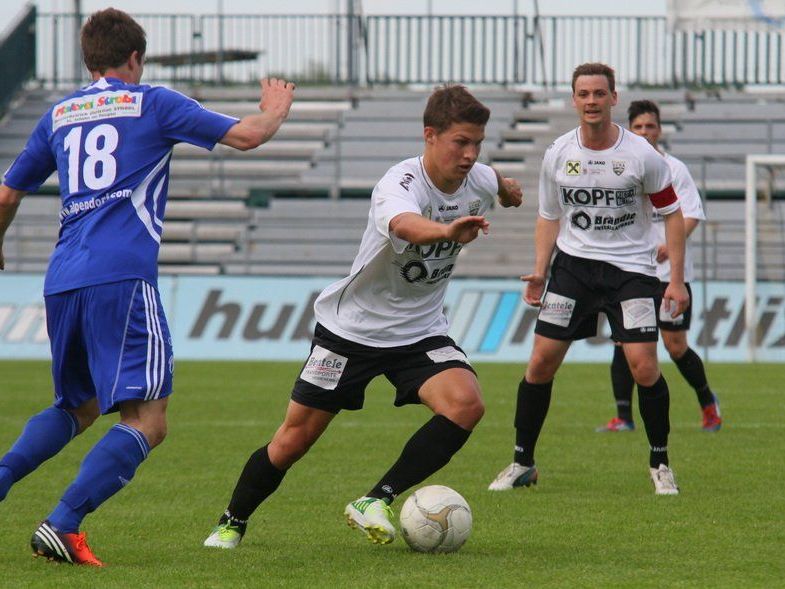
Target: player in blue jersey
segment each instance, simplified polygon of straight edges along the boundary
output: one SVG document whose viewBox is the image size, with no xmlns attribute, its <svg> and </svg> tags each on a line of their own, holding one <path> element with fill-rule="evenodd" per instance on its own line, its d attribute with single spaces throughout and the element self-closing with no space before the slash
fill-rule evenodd
<svg viewBox="0 0 785 589">
<path fill-rule="evenodd" d="M 166 434 L 166 406 L 172 387 L 173 360 L 170 334 L 157 288 L 157 264 L 168 185 L 169 163 L 174 144 L 185 141 L 211 150 L 218 142 L 245 151 L 270 140 L 287 116 L 293 98 L 294 84 L 275 79 L 263 80 L 260 113 L 237 119 L 206 110 L 192 99 L 166 88 L 141 85 L 146 46 L 145 31 L 127 14 L 112 8 L 94 13 L 81 30 L 83 59 L 94 81 L 58 102 L 41 117 L 24 149 L 6 173 L 0 191 L 0 270 L 3 266 L 2 241 L 24 194 L 36 191 L 53 172 L 58 171 L 62 203 L 59 238 L 49 264 L 44 289 L 48 331 L 51 343 L 55 403 L 30 419 L 12 448 L 0 460 L 0 500 L 4 499 L 12 485 L 53 456 L 101 415 L 119 410 L 120 419 L 86 455 L 77 476 L 55 508 L 35 532 L 31 542 L 35 554 L 70 563 L 102 566 L 79 531 L 82 519 L 127 484 L 150 450 L 162 442 Z"/>
</svg>

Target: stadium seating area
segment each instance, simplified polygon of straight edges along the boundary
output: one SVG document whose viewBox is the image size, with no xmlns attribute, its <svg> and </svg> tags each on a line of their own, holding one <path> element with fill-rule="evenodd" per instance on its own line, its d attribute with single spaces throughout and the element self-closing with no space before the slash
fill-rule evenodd
<svg viewBox="0 0 785 589">
<path fill-rule="evenodd" d="M 339 275 L 348 271 L 366 223 L 370 190 L 391 164 L 421 152 L 422 111 L 430 89 L 414 90 L 392 89 L 300 88 L 289 119 L 271 142 L 246 153 L 219 146 L 211 152 L 181 144 L 175 148 L 161 257 L 162 273 L 220 274 Z M 514 276 L 532 266 L 537 179 L 543 152 L 552 139 L 576 125 L 567 93 L 526 93 L 496 89 L 476 89 L 477 96 L 492 109 L 483 157 L 502 173 L 522 180 L 527 206 L 514 210 L 495 209 L 489 214 L 493 235 L 464 250 L 458 276 Z M 782 96 L 732 93 L 691 96 L 681 91 L 624 92 L 616 113 L 622 124 L 629 100 L 647 97 L 661 102 L 666 142 L 671 152 L 686 161 L 700 187 L 719 197 L 743 192 L 745 153 L 785 153 L 785 114 Z M 698 270 L 711 279 L 742 279 L 744 256 L 744 203 L 739 200 L 708 200 L 708 221 L 692 238 L 698 249 Z M 4 245 L 9 270 L 43 271 L 57 234 L 57 178 L 52 176 L 39 194 L 26 199 Z M 40 114 L 62 94 L 40 89 L 29 89 L 0 124 L 0 163 L 6 167 L 22 147 Z M 770 280 L 783 280 L 785 210 L 782 199 L 760 205 L 759 277 Z M 258 88 L 180 88 L 209 108 L 240 117 L 258 109 Z"/>
</svg>

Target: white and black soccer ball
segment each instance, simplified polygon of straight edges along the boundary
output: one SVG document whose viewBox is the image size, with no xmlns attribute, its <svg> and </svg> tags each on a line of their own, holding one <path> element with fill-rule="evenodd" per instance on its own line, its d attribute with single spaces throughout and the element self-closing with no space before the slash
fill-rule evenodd
<svg viewBox="0 0 785 589">
<path fill-rule="evenodd" d="M 472 513 L 469 505 L 461 495 L 451 488 L 440 485 L 432 485 L 420 488 L 410 495 L 404 503 L 400 515 L 400 524 L 403 536 L 407 544 L 414 550 L 420 552 L 455 552 L 465 543 L 472 529 Z"/>
</svg>

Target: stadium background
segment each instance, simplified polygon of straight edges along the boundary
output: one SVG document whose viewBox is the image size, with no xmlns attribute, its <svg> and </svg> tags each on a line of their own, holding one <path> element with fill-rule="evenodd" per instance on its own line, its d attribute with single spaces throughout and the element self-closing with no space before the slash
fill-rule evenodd
<svg viewBox="0 0 785 589">
<path fill-rule="evenodd" d="M 687 163 L 702 192 L 709 219 L 692 236 L 697 262 L 692 339 L 708 361 L 782 361 L 785 356 L 785 251 L 782 164 L 762 169 L 758 175 L 755 236 L 755 324 L 747 330 L 745 294 L 745 232 L 746 156 L 753 154 L 785 154 L 785 99 L 782 18 L 766 3 L 736 3 L 739 18 L 731 18 L 732 2 L 722 2 L 709 14 L 700 14 L 700 2 L 669 3 L 666 16 L 547 15 L 513 2 L 510 14 L 434 14 L 432 2 L 424 14 L 365 14 L 361 2 L 332 2 L 335 13 L 283 14 L 135 14 L 149 34 L 145 82 L 172 85 L 212 108 L 240 116 L 256 109 L 258 77 L 278 74 L 298 82 L 298 95 L 290 118 L 273 141 L 247 154 L 219 147 L 212 153 L 182 145 L 175 150 L 161 259 L 162 286 L 179 358 L 300 359 L 307 348 L 311 294 L 348 271 L 363 230 L 371 188 L 391 164 L 421 152 L 421 109 L 432 85 L 450 80 L 465 83 L 493 110 L 481 159 L 524 183 L 525 203 L 521 210 L 491 212 L 492 234 L 463 252 L 447 302 L 454 336 L 477 360 L 514 361 L 527 358 L 532 314 L 519 300 L 515 277 L 532 266 L 538 166 L 548 142 L 575 124 L 568 93 L 572 67 L 585 60 L 606 61 L 617 69 L 621 97 L 615 113 L 621 123 L 630 100 L 651 97 L 662 105 L 666 149 Z M 7 28 L 0 52 L 6 83 L 1 96 L 0 165 L 8 166 L 46 106 L 86 79 L 74 39 L 83 18 L 77 1 L 62 12 L 21 11 Z M 4 243 L 7 265 L 0 296 L 0 358 L 47 358 L 46 342 L 38 286 L 57 233 L 58 189 L 54 175 L 37 195 L 27 197 Z M 595 340 L 575 344 L 570 361 L 606 361 L 607 328 Z"/>
<path fill-rule="evenodd" d="M 109 425 L 97 425 L 16 487 L 3 504 L 2 581 L 7 587 L 224 587 L 228 586 L 419 587 L 769 587 L 782 586 L 785 499 L 782 385 L 785 374 L 785 238 L 780 165 L 761 169 L 757 186 L 755 350 L 759 362 L 751 365 L 745 345 L 745 157 L 749 154 L 785 154 L 785 95 L 781 21 L 768 2 L 735 2 L 749 18 L 727 20 L 609 10 L 611 3 L 540 2 L 541 18 L 522 2 L 487 2 L 491 16 L 443 14 L 438 10 L 461 3 L 429 2 L 410 17 L 364 12 L 335 0 L 336 13 L 278 13 L 227 14 L 188 7 L 189 14 L 135 14 L 149 32 L 147 80 L 171 85 L 221 110 L 241 114 L 256 107 L 258 76 L 278 73 L 298 81 L 297 103 L 277 138 L 250 155 L 178 149 L 174 159 L 161 266 L 161 287 L 176 340 L 177 392 L 170 405 L 170 436 L 127 489 L 85 522 L 94 548 L 110 566 L 101 571 L 45 566 L 29 557 L 26 544 L 33 527 L 69 482 L 81 458 Z M 525 183 L 525 205 L 517 211 L 491 211 L 492 234 L 465 249 L 448 300 L 448 314 L 480 373 L 487 414 L 460 455 L 429 481 L 457 488 L 476 514 L 473 536 L 459 554 L 442 558 L 411 554 L 401 542 L 377 551 L 344 528 L 340 515 L 346 501 L 370 483 L 425 417 L 423 408 L 392 409 L 389 384 L 377 379 L 369 389 L 365 412 L 342 414 L 255 519 L 240 550 L 221 554 L 199 548 L 246 457 L 278 425 L 312 328 L 310 306 L 315 292 L 348 269 L 358 246 L 373 184 L 390 165 L 421 150 L 421 108 L 434 83 L 462 80 L 493 110 L 482 158 Z M 709 218 L 694 235 L 698 264 L 692 344 L 706 359 L 712 385 L 721 396 L 725 423 L 719 435 L 702 433 L 694 394 L 669 362 L 663 368 L 671 389 L 672 458 L 682 492 L 675 502 L 655 497 L 643 465 L 646 451 L 643 431 L 618 436 L 593 433 L 613 412 L 607 368 L 611 347 L 603 336 L 576 346 L 560 372 L 549 419 L 538 446 L 539 488 L 501 496 L 485 492 L 486 484 L 509 457 L 516 386 L 528 351 L 534 313 L 522 305 L 517 275 L 531 267 L 538 161 L 550 140 L 575 124 L 566 82 L 576 62 L 597 59 L 616 65 L 620 75 L 619 123 L 630 100 L 647 97 L 661 102 L 668 149 L 687 162 L 703 194 Z M 42 276 L 57 232 L 58 197 L 55 178 L 39 194 L 26 197 L 4 245 L 7 267 L 0 280 L 0 448 L 10 446 L 27 418 L 49 402 L 50 376 L 41 297 Z M 9 163 L 48 104 L 85 79 L 75 64 L 73 3 L 55 1 L 8 24 L 0 48 L 0 166 Z M 712 17 L 733 3 L 714 2 Z M 677 2 L 683 10 L 701 2 Z"/>
</svg>

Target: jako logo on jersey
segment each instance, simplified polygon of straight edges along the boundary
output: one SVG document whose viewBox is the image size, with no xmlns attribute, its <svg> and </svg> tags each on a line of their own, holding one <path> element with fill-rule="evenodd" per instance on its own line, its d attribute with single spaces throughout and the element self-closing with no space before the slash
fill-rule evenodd
<svg viewBox="0 0 785 589">
<path fill-rule="evenodd" d="M 437 208 L 440 212 L 449 211 L 454 211 L 459 209 L 459 205 L 455 204 L 457 205 L 441 205 Z"/>
<path fill-rule="evenodd" d="M 630 205 L 634 201 L 635 193 L 635 188 L 623 189 L 603 188 L 599 187 L 585 188 L 579 188 L 560 186 L 562 201 L 563 204 L 572 206 L 605 207 L 611 207 L 616 208 Z"/>
<path fill-rule="evenodd" d="M 407 191 L 409 191 L 409 186 L 414 179 L 414 175 L 410 173 L 405 173 L 402 179 L 399 183 L 399 185 Z"/>
</svg>

